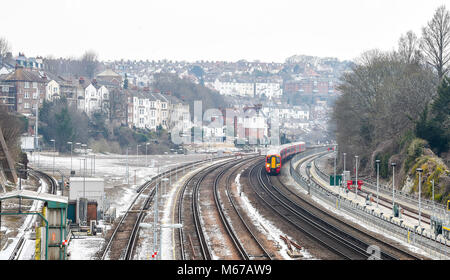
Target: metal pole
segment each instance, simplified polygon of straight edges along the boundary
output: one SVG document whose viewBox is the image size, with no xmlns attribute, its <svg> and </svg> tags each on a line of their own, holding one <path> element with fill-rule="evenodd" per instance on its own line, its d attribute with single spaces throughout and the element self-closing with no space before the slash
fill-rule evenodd
<svg viewBox="0 0 450 280">
<path fill-rule="evenodd" d="M 377 168 L 377 209 L 379 206 L 379 166 L 380 160 L 376 160 Z"/>
<path fill-rule="evenodd" d="M 157 252 L 157 226 L 158 220 L 158 199 L 159 201 L 158 189 L 159 183 L 157 183 L 156 186 L 156 194 L 155 192 L 156 198 L 154 208 L 154 219 L 153 224 L 154 222 L 153 231 L 154 234 L 153 239 L 153 250 L 154 254 L 156 251 L 157 253 L 157 255 L 156 259 L 158 259 L 159 255 L 159 252 Z"/>
<path fill-rule="evenodd" d="M 393 190 L 392 195 L 393 196 L 392 203 L 392 209 L 394 212 L 395 202 L 395 169 L 396 163 L 391 163 L 391 165 L 393 169 L 393 173 L 392 190 Z"/>
<path fill-rule="evenodd" d="M 355 184 L 356 182 L 355 191 L 355 197 L 357 200 L 358 187 L 357 183 L 358 181 L 358 156 L 355 156 L 356 168 L 356 173 Z"/>
<path fill-rule="evenodd" d="M 434 214 L 435 210 L 434 194 L 434 180 L 431 180 L 432 184 L 432 199 L 433 205 L 432 216 L 436 215 Z"/>
<path fill-rule="evenodd" d="M 127 146 L 126 153 L 126 170 L 127 182 L 128 187 L 129 185 L 129 173 L 128 158 L 128 148 Z"/>
<path fill-rule="evenodd" d="M 137 145 L 137 160 L 136 158 L 137 162 L 137 167 L 139 163 L 138 156 L 138 149 L 140 145 Z"/>
<path fill-rule="evenodd" d="M 417 168 L 419 169 L 415 169 L 419 172 L 419 229 L 421 229 L 421 173 L 424 171 L 420 168 Z"/>
<path fill-rule="evenodd" d="M 66 143 L 71 145 L 71 173 L 73 169 L 72 160 L 72 154 L 73 146 L 73 142 L 68 142 Z"/>
<path fill-rule="evenodd" d="M 148 143 L 146 143 L 146 167 L 148 167 L 148 154 L 147 150 L 148 146 Z"/>
<path fill-rule="evenodd" d="M 337 157 L 337 153 L 335 150 L 334 165 L 334 186 L 336 186 L 336 163 Z"/>
<path fill-rule="evenodd" d="M 53 170 L 52 172 L 54 173 L 52 173 L 54 177 L 55 162 L 55 149 L 56 151 L 55 146 L 55 140 L 53 139 L 51 139 L 50 142 L 53 142 L 54 149 L 53 150 Z"/>
</svg>

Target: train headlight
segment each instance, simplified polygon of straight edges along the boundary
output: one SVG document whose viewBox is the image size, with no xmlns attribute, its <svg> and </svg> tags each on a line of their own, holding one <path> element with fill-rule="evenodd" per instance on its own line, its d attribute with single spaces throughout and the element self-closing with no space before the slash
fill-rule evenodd
<svg viewBox="0 0 450 280">
<path fill-rule="evenodd" d="M 270 167 L 270 164 L 268 163 L 267 162 L 266 167 Z"/>
</svg>

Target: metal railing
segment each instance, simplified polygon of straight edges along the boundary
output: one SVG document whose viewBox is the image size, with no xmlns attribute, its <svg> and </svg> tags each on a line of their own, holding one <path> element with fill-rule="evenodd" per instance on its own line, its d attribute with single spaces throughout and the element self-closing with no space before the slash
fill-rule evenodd
<svg viewBox="0 0 450 280">
<path fill-rule="evenodd" d="M 384 215 L 382 213 L 378 214 L 372 210 L 367 209 L 366 206 L 353 202 L 342 195 L 327 190 L 313 181 L 301 175 L 299 171 L 295 169 L 294 164 L 301 159 L 318 152 L 317 150 L 313 150 L 298 154 L 291 159 L 290 166 L 290 172 L 293 179 L 303 188 L 307 191 L 309 190 L 310 195 L 319 198 L 330 206 L 344 212 L 352 217 L 373 227 L 381 232 L 397 238 L 404 241 L 409 244 L 420 248 L 434 257 L 440 259 L 450 259 L 450 249 L 448 245 L 448 241 L 444 239 L 444 241 L 436 240 L 436 237 L 430 236 L 426 233 L 420 233 L 416 226 L 413 228 Z M 324 172 L 319 176 L 327 180 L 330 177 L 324 178 Z"/>
<path fill-rule="evenodd" d="M 420 198 L 423 209 L 430 211 L 433 211 L 433 206 L 435 212 L 442 215 L 445 213 L 446 209 L 445 205 L 433 201 L 425 198 Z M 395 199 L 414 205 L 419 205 L 419 198 L 417 195 L 405 193 L 400 190 L 394 190 L 395 194 Z M 384 195 L 392 197 L 392 188 L 387 185 L 380 184 L 379 185 L 379 192 Z M 377 184 L 365 177 L 364 182 L 364 186 L 368 188 L 372 191 L 376 192 L 377 188 Z M 324 172 L 317 166 L 316 161 L 320 159 L 318 157 L 314 162 L 314 164 L 319 176 L 328 180 L 328 175 Z M 320 156 L 322 157 L 326 155 Z"/>
</svg>

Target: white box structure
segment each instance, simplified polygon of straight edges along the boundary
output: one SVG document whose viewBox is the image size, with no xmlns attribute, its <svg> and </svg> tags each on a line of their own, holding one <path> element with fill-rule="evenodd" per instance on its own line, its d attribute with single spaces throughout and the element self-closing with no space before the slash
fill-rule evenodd
<svg viewBox="0 0 450 280">
<path fill-rule="evenodd" d="M 89 200 L 95 200 L 98 204 L 98 209 L 103 209 L 104 199 L 104 178 L 80 177 L 70 177 L 70 183 L 69 200 L 75 200 L 79 201 L 79 198 L 83 198 L 85 196 Z"/>
</svg>

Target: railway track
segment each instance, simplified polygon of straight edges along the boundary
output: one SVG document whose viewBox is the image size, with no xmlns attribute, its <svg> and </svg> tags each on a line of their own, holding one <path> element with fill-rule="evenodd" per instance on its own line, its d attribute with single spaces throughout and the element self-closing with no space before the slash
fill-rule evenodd
<svg viewBox="0 0 450 280">
<path fill-rule="evenodd" d="M 363 231 L 356 227 L 351 225 L 343 220 L 338 218 L 317 206 L 313 203 L 305 199 L 296 193 L 282 182 L 279 177 L 272 177 L 273 180 L 277 181 L 276 185 L 280 186 L 279 190 L 284 192 L 284 195 L 295 201 L 299 206 L 307 215 L 320 217 L 319 221 L 325 226 L 335 233 L 343 236 L 351 242 L 363 249 L 367 250 L 371 245 L 375 245 L 381 248 L 380 255 L 381 259 L 391 260 L 399 258 L 397 256 L 398 256 L 402 259 L 419 259 L 418 257 L 396 246 L 390 244 Z M 360 236 L 364 241 L 354 237 L 352 236 Z M 394 256 L 386 251 L 393 252 L 396 256 Z M 308 159 L 303 162 L 306 163 L 312 159 Z"/>
<path fill-rule="evenodd" d="M 388 244 L 385 243 L 387 242 L 381 241 L 384 242 L 386 246 L 385 247 L 391 248 L 397 251 L 401 254 L 407 258 L 414 259 L 418 259 L 418 257 L 413 255 L 409 253 L 405 250 L 401 250 L 397 247 L 395 246 L 391 246 Z M 429 241 L 433 240 L 428 236 L 424 237 Z M 392 209 L 392 207 L 390 204 L 385 207 Z M 320 185 L 320 183 L 316 180 L 313 179 L 316 183 Z M 310 162 L 315 160 L 307 160 L 310 161 Z M 414 216 L 410 216 L 410 217 L 415 218 Z M 331 193 L 330 191 L 330 195 L 334 195 Z M 301 164 L 297 165 L 300 167 Z M 308 173 L 308 171 L 306 171 L 304 172 Z M 358 191 L 358 193 L 359 195 L 360 191 Z M 441 244 L 445 244 L 443 243 L 441 242 Z M 327 192 L 329 192 L 328 189 Z M 405 213 L 402 214 L 405 215 Z M 318 172 L 317 174 L 319 174 Z M 362 197 L 364 197 L 363 195 Z M 448 244 L 447 246 L 449 246 Z"/>
<path fill-rule="evenodd" d="M 184 183 L 180 191 L 177 201 L 177 207 L 178 223 L 183 225 L 183 227 L 179 229 L 178 240 L 179 238 L 180 256 L 181 260 L 191 259 L 195 260 L 201 258 L 206 260 L 211 259 L 211 253 L 204 235 L 201 230 L 200 219 L 196 202 L 198 199 L 198 194 L 196 191 L 200 183 L 202 182 L 209 172 L 217 168 L 222 165 L 222 163 L 218 163 L 203 169 L 197 172 Z M 188 213 L 192 211 L 192 215 L 183 215 L 183 213 Z M 194 232 L 197 233 L 193 236 L 190 234 Z"/>
<path fill-rule="evenodd" d="M 132 259 L 140 223 L 141 223 L 155 196 L 156 192 L 155 186 L 160 183 L 162 178 L 170 173 L 170 170 L 154 177 L 153 179 L 141 185 L 137 190 L 138 195 L 133 200 L 124 215 L 120 218 L 105 247 L 100 259 L 104 260 L 108 257 L 111 259 L 115 259 L 128 260 Z M 182 167 L 177 172 L 183 172 Z"/>
<path fill-rule="evenodd" d="M 257 179 L 257 183 L 253 183 L 252 186 L 260 199 L 277 213 L 285 220 L 299 230 L 303 232 L 327 250 L 331 251 L 338 257 L 344 259 L 368 259 L 371 255 L 366 250 L 366 248 L 362 248 L 359 243 L 350 239 L 344 234 L 332 230 L 318 218 L 307 213 L 298 205 L 272 185 L 268 176 L 264 171 L 262 163 L 254 166 L 250 172 L 250 176 Z"/>
<path fill-rule="evenodd" d="M 232 177 L 235 172 L 245 164 L 256 159 L 252 158 L 247 158 L 239 161 L 229 162 L 212 166 L 197 173 L 185 182 L 178 198 L 178 223 L 186 225 L 179 229 L 178 238 L 181 250 L 181 259 L 200 259 L 208 260 L 212 259 L 212 252 L 206 236 L 204 225 L 202 225 L 200 200 L 200 196 L 205 196 L 205 194 L 200 195 L 200 188 L 211 186 L 210 190 L 214 201 L 215 209 L 225 232 L 228 237 L 233 248 L 227 248 L 230 250 L 235 250 L 236 254 L 242 259 L 247 260 L 252 258 L 240 240 L 233 226 L 237 223 L 244 229 L 245 233 L 239 233 L 240 237 L 244 234 L 254 242 L 253 246 L 258 246 L 263 254 L 270 259 L 270 255 L 265 249 L 251 230 L 238 210 L 235 202 L 231 196 L 231 192 L 229 188 Z M 228 188 L 220 188 L 224 180 Z M 226 193 L 225 200 L 220 197 Z M 232 214 L 234 218 L 226 218 Z M 208 209 L 210 215 L 213 209 Z M 224 208 L 229 209 L 226 214 Z M 191 215 L 185 214 L 192 211 Z M 222 206 L 225 202 L 228 206 Z M 188 209 L 187 205 L 191 206 Z"/>
<path fill-rule="evenodd" d="M 418 220 L 418 210 L 414 209 L 398 201 L 397 202 L 401 207 L 405 211 L 403 211 L 402 215 Z M 392 210 L 392 200 L 381 195 L 379 197 L 379 205 L 387 208 Z M 365 198 L 369 194 L 376 198 L 376 192 L 371 189 L 364 188 L 364 189 L 358 191 L 358 196 Z M 316 170 L 316 171 L 322 179 L 326 179 L 327 175 L 322 171 L 318 168 L 316 162 L 320 158 L 316 158 L 312 165 Z M 421 222 L 430 225 L 430 221 L 431 217 L 430 215 L 422 211 L 421 216 Z M 361 180 L 367 181 L 368 180 L 362 177 Z M 374 183 L 369 181 L 372 185 Z"/>
<path fill-rule="evenodd" d="M 114 230 L 111 234 L 100 257 L 103 260 L 108 258 L 112 259 L 129 260 L 133 258 L 134 251 L 136 243 L 140 225 L 153 201 L 156 194 L 155 186 L 161 183 L 161 179 L 167 176 L 171 176 L 175 173 L 183 173 L 194 165 L 203 163 L 205 161 L 196 161 L 174 168 L 159 174 L 137 188 L 136 192 L 138 193 L 131 203 L 124 215 L 119 220 Z M 223 157 L 219 159 L 228 158 L 229 157 Z"/>
<path fill-rule="evenodd" d="M 236 172 L 244 165 L 250 161 L 251 164 L 255 164 L 263 159 L 257 156 L 256 160 L 252 158 L 243 161 L 232 168 L 231 170 L 225 169 L 216 177 L 214 184 L 214 197 L 216 206 L 219 211 L 222 222 L 226 228 L 228 233 L 232 239 L 242 258 L 242 259 L 247 260 L 254 259 L 258 255 L 265 259 L 272 259 L 270 254 L 267 251 L 251 229 L 238 209 L 238 206 L 236 202 L 233 198 L 231 187 L 231 180 Z M 238 227 L 238 223 L 240 228 L 244 228 L 250 239 L 246 239 L 247 242 L 253 242 L 253 246 L 246 246 L 253 248 L 258 248 L 259 253 L 250 255 L 247 250 L 239 239 L 238 235 L 233 228 Z M 226 199 L 220 199 L 219 188 L 220 180 L 224 177 L 227 172 L 229 173 L 226 177 L 225 183 L 226 189 L 222 191 L 222 195 L 226 196 Z M 235 211 L 228 211 L 225 214 L 225 208 L 232 209 Z M 239 235 L 243 235 L 242 231 Z M 230 221 L 226 218 L 229 217 Z M 227 206 L 221 206 L 225 204 Z M 234 227 L 232 225 L 233 222 Z"/>
<path fill-rule="evenodd" d="M 17 260 L 19 259 L 24 246 L 26 242 L 26 232 L 30 230 L 32 225 L 35 219 L 34 217 L 29 220 L 29 221 L 25 228 L 25 230 L 21 235 L 12 252 L 9 258 L 9 260 Z M 39 180 L 40 179 L 47 181 L 49 188 L 48 193 L 55 194 L 56 194 L 57 189 L 57 185 L 56 181 L 52 177 L 45 173 L 31 168 L 28 168 L 28 173 L 32 176 Z"/>
</svg>

